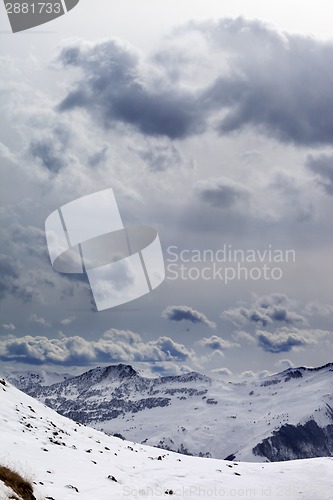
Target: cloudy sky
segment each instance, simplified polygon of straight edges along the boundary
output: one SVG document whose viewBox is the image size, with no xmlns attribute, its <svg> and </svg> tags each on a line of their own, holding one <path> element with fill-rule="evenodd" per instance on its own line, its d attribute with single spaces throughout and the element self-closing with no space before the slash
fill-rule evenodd
<svg viewBox="0 0 333 500">
<path fill-rule="evenodd" d="M 30 31 L 13 35 L 2 3 L 0 7 L 1 65 L 1 139 L 0 358 L 3 368 L 22 367 L 75 371 L 107 363 L 127 362 L 151 374 L 173 374 L 194 370 L 225 379 L 259 376 L 295 365 L 321 365 L 333 360 L 332 298 L 333 120 L 333 37 L 331 33 L 332 1 L 300 2 L 193 0 L 146 1 L 81 0 L 78 6 L 65 16 Z M 154 227 L 159 233 L 166 266 L 166 281 L 152 293 L 122 306 L 97 313 L 88 281 L 82 275 L 63 275 L 52 271 L 43 228 L 47 216 L 64 204 L 91 193 L 113 187 L 124 225 L 142 224 Z"/>
</svg>

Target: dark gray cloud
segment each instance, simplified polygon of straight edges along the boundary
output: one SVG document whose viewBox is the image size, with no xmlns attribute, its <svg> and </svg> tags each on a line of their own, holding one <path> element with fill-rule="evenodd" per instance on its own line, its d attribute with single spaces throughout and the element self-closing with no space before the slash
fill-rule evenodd
<svg viewBox="0 0 333 500">
<path fill-rule="evenodd" d="M 265 331 L 258 331 L 257 334 L 258 344 L 264 351 L 273 353 L 290 352 L 293 348 L 305 346 L 309 344 L 317 344 L 322 339 L 332 334 L 330 332 L 319 330 L 299 330 L 295 328 L 290 329 L 286 328 L 283 328 L 273 333 Z"/>
<path fill-rule="evenodd" d="M 229 134 L 250 126 L 281 141 L 303 146 L 318 146 L 333 143 L 333 97 L 331 89 L 333 74 L 333 44 L 298 35 L 279 34 L 270 27 L 258 21 L 239 19 L 225 19 L 218 22 L 193 23 L 183 28 L 183 32 L 195 31 L 203 36 L 208 43 L 207 54 L 213 43 L 215 51 L 221 52 L 221 58 L 228 61 L 228 69 L 221 70 L 198 89 L 192 90 L 177 78 L 169 79 L 168 62 L 163 52 L 154 54 L 161 64 L 159 77 L 131 47 L 114 40 L 105 41 L 92 44 L 77 42 L 63 49 L 59 57 L 64 66 L 81 68 L 82 76 L 73 86 L 58 108 L 64 111 L 82 107 L 93 115 L 106 128 L 115 127 L 117 123 L 130 125 L 143 134 L 150 136 L 166 136 L 172 139 L 183 139 L 191 135 L 200 133 L 212 126 L 221 134 Z M 176 53 L 172 60 L 173 72 L 175 63 L 184 64 Z"/>
<path fill-rule="evenodd" d="M 176 167 L 180 166 L 182 162 L 182 158 L 179 152 L 175 146 L 171 143 L 152 143 L 146 147 L 133 149 L 139 156 L 147 165 L 149 169 L 154 172 L 164 171 L 171 167 Z"/>
<path fill-rule="evenodd" d="M 131 125 L 142 133 L 152 136 L 166 136 L 173 139 L 182 138 L 197 132 L 202 129 L 203 123 L 199 102 L 194 93 L 175 87 L 171 88 L 161 79 L 157 81 L 153 80 L 148 82 L 144 81 L 139 68 L 140 60 L 138 54 L 126 45 L 114 40 L 111 40 L 88 45 L 79 43 L 74 46 L 65 48 L 61 51 L 60 59 L 65 66 L 72 66 L 80 68 L 83 73 L 83 77 L 68 94 L 58 108 L 63 111 L 83 107 L 99 119 L 106 128 L 113 127 L 119 122 Z"/>
<path fill-rule="evenodd" d="M 333 74 L 333 43 L 323 42 L 305 36 L 286 34 L 280 35 L 271 28 L 258 21 L 249 21 L 239 18 L 234 20 L 225 19 L 218 22 L 193 25 L 218 47 L 229 55 L 230 65 L 229 74 L 218 76 L 213 84 L 205 92 L 206 103 L 209 107 L 226 109 L 227 113 L 217 126 L 220 134 L 226 134 L 240 130 L 246 126 L 253 126 L 279 140 L 305 146 L 329 144 L 333 143 L 333 96 L 331 89 Z"/>
<path fill-rule="evenodd" d="M 258 344 L 264 351 L 273 353 L 290 352 L 294 347 L 298 347 L 306 345 L 307 343 L 303 337 L 294 333 L 280 332 L 282 333 L 258 332 L 257 334 L 258 340 Z"/>
<path fill-rule="evenodd" d="M 90 156 L 88 160 L 89 166 L 94 167 L 104 163 L 105 162 L 107 158 L 108 146 L 105 146 L 98 151 Z"/>
<path fill-rule="evenodd" d="M 95 341 L 89 341 L 79 336 L 66 337 L 59 339 L 55 338 L 51 339 L 41 336 L 30 336 L 0 339 L 0 360 L 5 361 L 13 361 L 31 364 L 49 364 L 81 366 L 99 363 L 124 362 L 177 362 L 192 359 L 193 353 L 182 344 L 177 343 L 167 337 L 160 337 L 153 341 L 144 342 L 139 334 L 130 331 L 113 329 L 105 333 L 103 337 Z"/>
<path fill-rule="evenodd" d="M 217 208 L 229 208 L 236 204 L 239 201 L 244 200 L 249 198 L 249 192 L 244 187 L 230 179 L 222 177 L 217 179 L 211 179 L 198 183 L 196 187 L 196 192 L 201 200 Z"/>
<path fill-rule="evenodd" d="M 309 155 L 306 164 L 307 168 L 311 170 L 317 177 L 317 182 L 329 195 L 333 196 L 333 155 L 323 155 L 315 156 Z"/>
<path fill-rule="evenodd" d="M 215 328 L 216 324 L 208 319 L 203 313 L 192 308 L 188 306 L 181 305 L 177 306 L 169 306 L 162 312 L 162 317 L 169 320 L 178 322 L 183 321 L 187 321 L 191 322 L 195 324 L 202 324 L 211 328 Z"/>
<path fill-rule="evenodd" d="M 58 156 L 53 143 L 52 139 L 45 139 L 41 140 L 32 141 L 30 145 L 29 151 L 33 158 L 39 160 L 43 166 L 52 172 L 57 173 L 64 165 L 62 159 Z"/>
<path fill-rule="evenodd" d="M 62 125 L 56 125 L 47 135 L 42 132 L 40 137 L 32 139 L 29 148 L 29 153 L 32 158 L 36 160 L 45 168 L 54 173 L 58 173 L 67 163 L 67 157 L 66 155 L 71 136 L 69 128 Z"/>
</svg>

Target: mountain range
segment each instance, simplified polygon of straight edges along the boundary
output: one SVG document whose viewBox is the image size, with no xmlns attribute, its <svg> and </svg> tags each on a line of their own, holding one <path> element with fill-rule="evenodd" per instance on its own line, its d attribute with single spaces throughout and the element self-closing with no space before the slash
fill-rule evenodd
<svg viewBox="0 0 333 500">
<path fill-rule="evenodd" d="M 333 362 L 318 368 L 291 368 L 256 382 L 226 383 L 195 372 L 177 376 L 150 378 L 142 376 L 130 366 L 122 364 L 96 368 L 74 377 L 58 375 L 54 384 L 54 377 L 45 373 L 13 373 L 7 377 L 14 385 L 66 417 L 99 430 L 131 441 L 185 454 L 206 457 L 253 462 L 281 461 L 314 457 L 333 456 Z"/>
</svg>

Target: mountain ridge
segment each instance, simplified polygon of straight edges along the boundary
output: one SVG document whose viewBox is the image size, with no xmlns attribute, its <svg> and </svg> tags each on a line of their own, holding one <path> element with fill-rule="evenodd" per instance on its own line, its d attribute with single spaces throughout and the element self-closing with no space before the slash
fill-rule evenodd
<svg viewBox="0 0 333 500">
<path fill-rule="evenodd" d="M 195 372 L 176 376 L 153 378 L 142 377 L 131 365 L 121 364 L 94 368 L 82 374 L 48 386 L 25 384 L 26 391 L 61 414 L 110 434 L 119 435 L 131 440 L 187 454 L 218 458 L 234 457 L 238 460 L 254 461 L 285 460 L 320 456 L 324 453 L 333 456 L 333 425 L 333 414 L 326 409 L 333 406 L 333 362 L 319 367 L 304 367 L 290 368 L 255 382 L 226 383 Z M 19 386 L 20 381 L 10 380 Z"/>
</svg>

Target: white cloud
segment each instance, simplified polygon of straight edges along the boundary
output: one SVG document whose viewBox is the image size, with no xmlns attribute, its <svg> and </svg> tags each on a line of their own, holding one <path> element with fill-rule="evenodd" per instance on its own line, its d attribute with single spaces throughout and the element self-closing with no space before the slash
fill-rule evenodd
<svg viewBox="0 0 333 500">
<path fill-rule="evenodd" d="M 7 324 L 3 324 L 1 325 L 3 329 L 13 331 L 16 329 L 15 325 L 13 323 L 9 323 Z"/>
<path fill-rule="evenodd" d="M 52 326 L 50 322 L 49 322 L 44 318 L 34 313 L 30 316 L 29 320 L 30 322 L 35 324 L 39 326 L 50 328 Z"/>
<path fill-rule="evenodd" d="M 33 337 L 29 336 L 0 340 L 0 358 L 4 361 L 18 361 L 30 364 L 58 364 L 78 366 L 96 363 L 129 362 L 147 362 L 151 363 L 162 362 L 180 362 L 189 361 L 194 357 L 194 353 L 182 344 L 178 343 L 167 337 L 160 337 L 155 340 L 144 342 L 139 334 L 129 331 L 110 329 L 98 341 L 89 341 L 79 336 L 65 337 L 50 339 L 40 336 Z"/>
<path fill-rule="evenodd" d="M 255 372 L 251 370 L 247 370 L 243 372 L 242 372 L 239 377 L 242 381 L 242 379 L 257 380 L 261 380 L 267 377 L 272 375 L 272 372 L 268 371 L 269 370 L 264 370 L 256 372 Z"/>
<path fill-rule="evenodd" d="M 281 369 L 286 370 L 286 369 L 294 367 L 294 363 L 288 359 L 280 359 L 276 364 L 276 366 L 280 367 Z"/>
<path fill-rule="evenodd" d="M 222 368 L 219 368 L 211 370 L 211 373 L 218 375 L 222 377 L 230 377 L 232 376 L 232 372 L 227 368 L 226 367 Z"/>
<path fill-rule="evenodd" d="M 71 324 L 76 318 L 75 316 L 70 316 L 72 317 L 65 318 L 60 321 L 61 324 L 65 326 L 67 326 Z"/>
<path fill-rule="evenodd" d="M 203 313 L 192 308 L 188 306 L 182 305 L 176 306 L 169 306 L 163 311 L 162 316 L 166 319 L 177 322 L 182 321 L 187 321 L 191 322 L 195 324 L 203 324 L 211 328 L 216 328 L 216 324 L 208 319 Z"/>
</svg>

